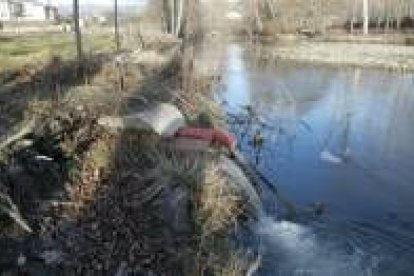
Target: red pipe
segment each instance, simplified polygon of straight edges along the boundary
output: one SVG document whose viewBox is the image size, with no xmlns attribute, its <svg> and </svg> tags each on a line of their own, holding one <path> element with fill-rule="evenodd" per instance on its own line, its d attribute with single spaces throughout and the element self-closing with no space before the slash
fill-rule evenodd
<svg viewBox="0 0 414 276">
<path fill-rule="evenodd" d="M 231 134 L 227 132 L 222 130 L 209 128 L 210 129 L 202 128 L 189 127 L 185 127 L 179 129 L 176 134 L 177 137 L 184 137 L 203 140 L 208 141 L 213 144 L 217 144 L 226 147 L 230 152 L 234 152 L 236 148 L 236 140 Z"/>
</svg>

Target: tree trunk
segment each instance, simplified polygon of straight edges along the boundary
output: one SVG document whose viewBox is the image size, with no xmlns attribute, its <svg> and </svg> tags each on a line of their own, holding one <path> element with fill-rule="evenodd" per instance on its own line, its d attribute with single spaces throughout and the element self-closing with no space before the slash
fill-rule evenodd
<svg viewBox="0 0 414 276">
<path fill-rule="evenodd" d="M 404 5 L 403 1 L 400 0 L 397 4 L 397 8 L 396 21 L 396 28 L 398 31 L 401 30 L 401 26 L 403 14 L 404 7 L 402 6 Z"/>
<path fill-rule="evenodd" d="M 184 0 L 176 0 L 180 3 L 178 3 L 176 19 L 176 24 L 175 35 L 178 36 L 180 35 L 181 30 L 182 26 L 183 14 L 183 4 Z"/>
<path fill-rule="evenodd" d="M 317 28 L 315 31 L 319 32 L 324 35 L 325 33 L 326 35 L 326 30 L 327 20 L 325 16 L 325 7 L 324 0 L 319 0 L 317 3 L 317 13 L 318 17 L 317 24 Z"/>
<path fill-rule="evenodd" d="M 356 16 L 357 4 L 357 0 L 354 0 L 354 2 L 352 10 L 352 16 L 350 24 L 350 31 L 352 35 L 354 32 L 355 20 Z"/>
<path fill-rule="evenodd" d="M 187 9 L 188 4 L 185 5 L 184 0 L 164 0 L 163 3 L 164 16 L 167 27 L 167 33 L 172 34 L 179 36 L 182 30 L 183 26 L 185 10 Z"/>
<path fill-rule="evenodd" d="M 175 0 L 170 0 L 170 5 L 169 10 L 171 23 L 169 24 L 171 24 L 170 31 L 171 34 L 174 33 L 175 29 Z"/>
<path fill-rule="evenodd" d="M 163 6 L 162 4 L 163 12 L 163 16 L 165 27 L 165 29 L 166 33 L 170 33 L 171 29 L 171 25 L 170 10 L 170 0 L 163 0 Z"/>
<path fill-rule="evenodd" d="M 164 0 L 163 3 L 163 10 L 166 26 L 167 33 L 172 34 L 176 33 L 175 32 L 175 0 Z"/>
<path fill-rule="evenodd" d="M 363 0 L 363 34 L 366 35 L 369 33 L 369 1 L 367 0 Z"/>
<path fill-rule="evenodd" d="M 260 33 L 262 32 L 263 28 L 263 24 L 260 16 L 259 5 L 259 0 L 253 0 L 253 5 L 254 15 L 256 23 L 256 31 Z"/>
<path fill-rule="evenodd" d="M 121 46 L 120 43 L 119 27 L 118 16 L 118 0 L 115 0 L 114 3 L 114 31 L 115 37 L 116 49 L 117 53 L 119 51 Z"/>
<path fill-rule="evenodd" d="M 79 4 L 78 0 L 73 0 L 73 13 L 74 29 L 76 45 L 78 62 L 81 63 L 83 59 L 82 43 L 82 39 L 80 27 L 79 22 Z"/>
<path fill-rule="evenodd" d="M 272 0 L 266 0 L 266 3 L 272 18 L 272 19 L 276 18 L 276 14 L 274 4 Z"/>
</svg>

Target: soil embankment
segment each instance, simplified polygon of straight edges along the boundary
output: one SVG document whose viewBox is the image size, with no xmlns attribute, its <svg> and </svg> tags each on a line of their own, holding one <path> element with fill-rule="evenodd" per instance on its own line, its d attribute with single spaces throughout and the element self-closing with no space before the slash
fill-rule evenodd
<svg viewBox="0 0 414 276">
<path fill-rule="evenodd" d="M 92 275 L 112 274 L 125 275 L 129 273 L 147 275 L 201 275 L 207 271 L 214 274 L 234 273 L 238 274 L 248 270 L 246 257 L 235 252 L 230 245 L 229 234 L 248 208 L 242 192 L 231 176 L 221 166 L 223 150 L 211 146 L 200 150 L 181 150 L 153 133 L 132 128 L 108 129 L 98 123 L 100 118 L 110 116 L 117 117 L 140 112 L 159 102 L 176 105 L 184 115 L 189 126 L 219 127 L 219 112 L 211 100 L 209 93 L 216 80 L 216 75 L 198 77 L 192 70 L 192 51 L 184 50 L 179 41 L 164 37 L 146 45 L 145 49 L 100 61 L 95 70 L 86 70 L 86 78 L 65 78 L 62 74 L 52 75 L 52 82 L 47 70 L 35 75 L 37 82 L 16 82 L 16 87 L 5 89 L 2 102 L 2 119 L 5 123 L 3 141 L 9 141 L 1 148 L 0 171 L 1 212 L 0 217 L 0 246 L 8 250 L 0 254 L 0 272 L 5 273 Z M 9 97 L 12 90 L 15 98 Z"/>
</svg>

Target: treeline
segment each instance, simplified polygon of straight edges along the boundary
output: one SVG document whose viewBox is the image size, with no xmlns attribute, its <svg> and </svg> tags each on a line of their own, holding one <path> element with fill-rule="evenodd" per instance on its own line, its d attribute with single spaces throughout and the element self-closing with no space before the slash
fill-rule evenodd
<svg viewBox="0 0 414 276">
<path fill-rule="evenodd" d="M 342 29 L 353 32 L 361 31 L 368 34 L 370 28 L 379 31 L 403 30 L 414 27 L 414 0 L 310 0 L 306 1 L 298 0 L 249 0 L 244 2 L 244 5 L 249 5 L 245 9 L 248 13 L 247 17 L 254 29 L 259 32 L 266 31 L 267 28 L 273 28 L 274 31 L 281 32 L 293 32 L 302 29 L 306 29 L 316 32 L 323 33 L 332 29 Z"/>
<path fill-rule="evenodd" d="M 151 17 L 153 21 L 158 23 L 163 32 L 168 33 L 181 38 L 187 37 L 195 37 L 200 31 L 200 9 L 199 0 L 153 0 L 148 2 L 147 15 Z"/>
<path fill-rule="evenodd" d="M 153 0 L 148 3 L 147 13 L 154 18 L 151 19 L 159 22 L 161 30 L 172 35 L 183 38 L 191 38 L 196 36 L 201 32 L 200 17 L 199 0 Z M 81 0 L 72 0 L 73 7 L 72 16 L 78 60 L 81 61 L 84 59 L 84 53 L 82 39 L 82 34 L 80 24 L 80 15 L 79 8 Z M 122 44 L 120 32 L 119 15 L 119 0 L 114 0 L 113 11 L 114 40 L 117 53 L 121 50 Z"/>
</svg>

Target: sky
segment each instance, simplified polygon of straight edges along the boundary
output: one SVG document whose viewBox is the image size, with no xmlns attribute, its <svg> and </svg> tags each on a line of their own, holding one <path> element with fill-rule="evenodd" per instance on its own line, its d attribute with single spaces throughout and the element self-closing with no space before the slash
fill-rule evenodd
<svg viewBox="0 0 414 276">
<path fill-rule="evenodd" d="M 80 5 L 91 5 L 108 6 L 112 6 L 114 2 L 114 0 L 79 0 Z M 141 6 L 146 4 L 147 0 L 119 0 L 119 4 L 120 6 L 127 5 L 134 5 Z M 50 0 L 51 3 L 55 3 L 59 5 L 65 6 L 72 5 L 73 1 L 74 0 Z"/>
</svg>

